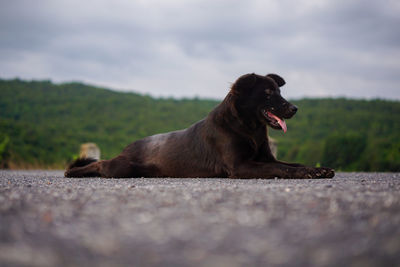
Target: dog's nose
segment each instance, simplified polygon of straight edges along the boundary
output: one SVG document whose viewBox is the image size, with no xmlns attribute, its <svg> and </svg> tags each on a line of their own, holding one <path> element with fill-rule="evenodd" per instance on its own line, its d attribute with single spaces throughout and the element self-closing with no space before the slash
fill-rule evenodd
<svg viewBox="0 0 400 267">
<path fill-rule="evenodd" d="M 298 109 L 297 106 L 293 105 L 290 106 L 290 110 L 292 113 L 296 113 Z"/>
</svg>

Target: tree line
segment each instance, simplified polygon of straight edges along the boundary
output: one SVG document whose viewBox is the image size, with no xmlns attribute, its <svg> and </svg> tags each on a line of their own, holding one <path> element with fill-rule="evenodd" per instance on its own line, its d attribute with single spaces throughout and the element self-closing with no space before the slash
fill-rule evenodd
<svg viewBox="0 0 400 267">
<path fill-rule="evenodd" d="M 155 98 L 145 95 L 118 92 L 79 83 L 55 84 L 49 81 L 26 81 L 15 79 L 13 80 L 0 80 L 0 168 L 63 168 L 65 164 L 77 155 L 81 143 L 94 142 L 101 148 L 102 158 L 110 158 L 118 154 L 129 143 L 149 135 L 185 128 L 207 115 L 209 111 L 220 102 L 215 100 L 194 99 Z M 282 131 L 269 130 L 270 135 L 278 141 L 278 159 L 314 166 L 327 166 L 346 171 L 400 171 L 400 102 L 383 100 L 359 100 L 338 98 L 336 99 L 303 99 L 291 101 L 299 107 L 299 111 L 292 119 L 287 121 L 288 131 L 285 135 Z"/>
</svg>

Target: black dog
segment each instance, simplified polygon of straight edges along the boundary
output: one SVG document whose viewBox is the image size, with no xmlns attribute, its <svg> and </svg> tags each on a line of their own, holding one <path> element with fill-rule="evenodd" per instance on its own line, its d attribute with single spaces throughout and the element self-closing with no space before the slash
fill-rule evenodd
<svg viewBox="0 0 400 267">
<path fill-rule="evenodd" d="M 162 134 L 154 135 L 137 141 L 127 146 L 120 155 L 110 160 L 96 161 L 89 159 L 79 159 L 68 167 L 65 173 L 65 177 L 87 177 L 91 176 L 112 177 L 218 177 L 241 178 L 311 178 L 334 177 L 334 171 L 329 168 L 314 168 L 278 161 L 271 153 L 268 141 L 267 125 L 275 129 L 287 130 L 284 119 L 290 119 L 296 112 L 298 108 L 285 100 L 280 94 L 280 87 L 286 83 L 280 76 L 273 74 L 262 76 L 254 74 L 247 74 L 240 77 L 234 84 L 226 97 L 206 118 L 183 130 Z"/>
</svg>

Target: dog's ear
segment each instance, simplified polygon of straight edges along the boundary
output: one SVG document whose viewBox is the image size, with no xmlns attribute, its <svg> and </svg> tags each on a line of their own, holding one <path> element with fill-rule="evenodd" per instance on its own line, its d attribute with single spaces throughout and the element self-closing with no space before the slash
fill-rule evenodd
<svg viewBox="0 0 400 267">
<path fill-rule="evenodd" d="M 251 88 L 252 87 L 254 86 L 257 80 L 257 78 L 255 74 L 253 73 L 249 74 L 246 74 L 239 77 L 233 85 L 232 88 L 235 91 L 239 93 Z"/>
<path fill-rule="evenodd" d="M 279 87 L 282 87 L 286 83 L 283 78 L 276 74 L 270 74 L 266 75 L 266 76 L 272 79 L 276 82 Z"/>
</svg>

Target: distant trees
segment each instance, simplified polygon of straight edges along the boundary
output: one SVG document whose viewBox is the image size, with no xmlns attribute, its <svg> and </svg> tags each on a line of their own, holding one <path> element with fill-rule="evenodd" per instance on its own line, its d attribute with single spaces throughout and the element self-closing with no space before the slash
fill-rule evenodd
<svg viewBox="0 0 400 267">
<path fill-rule="evenodd" d="M 332 168 L 343 170 L 353 170 L 357 169 L 357 164 L 360 160 L 360 159 L 365 157 L 363 154 L 365 150 L 367 143 L 367 138 L 362 135 L 349 133 L 347 134 L 335 134 L 328 137 L 325 141 L 322 158 L 321 164 L 324 166 L 329 166 Z"/>
<path fill-rule="evenodd" d="M 2 137 L 0 137 L 0 168 L 8 168 L 8 162 L 10 154 L 9 151 L 9 142 L 10 140 L 8 136 L 6 135 Z"/>
<path fill-rule="evenodd" d="M 220 101 L 192 99 L 157 99 L 132 93 L 121 93 L 78 83 L 54 84 L 49 81 L 36 81 L 28 82 L 17 80 L 0 80 L 0 167 L 7 167 L 7 163 L 17 166 L 57 167 L 61 168 L 78 153 L 80 143 L 93 142 L 99 145 L 104 158 L 110 158 L 118 154 L 128 144 L 135 140 L 153 134 L 185 128 L 206 116 Z M 278 141 L 278 159 L 310 165 L 324 165 L 347 171 L 400 171 L 400 102 L 377 100 L 350 100 L 342 99 L 305 99 L 292 101 L 299 107 L 299 111 L 293 119 L 287 121 L 288 131 L 285 135 L 282 131 L 269 130 L 270 135 Z"/>
</svg>

